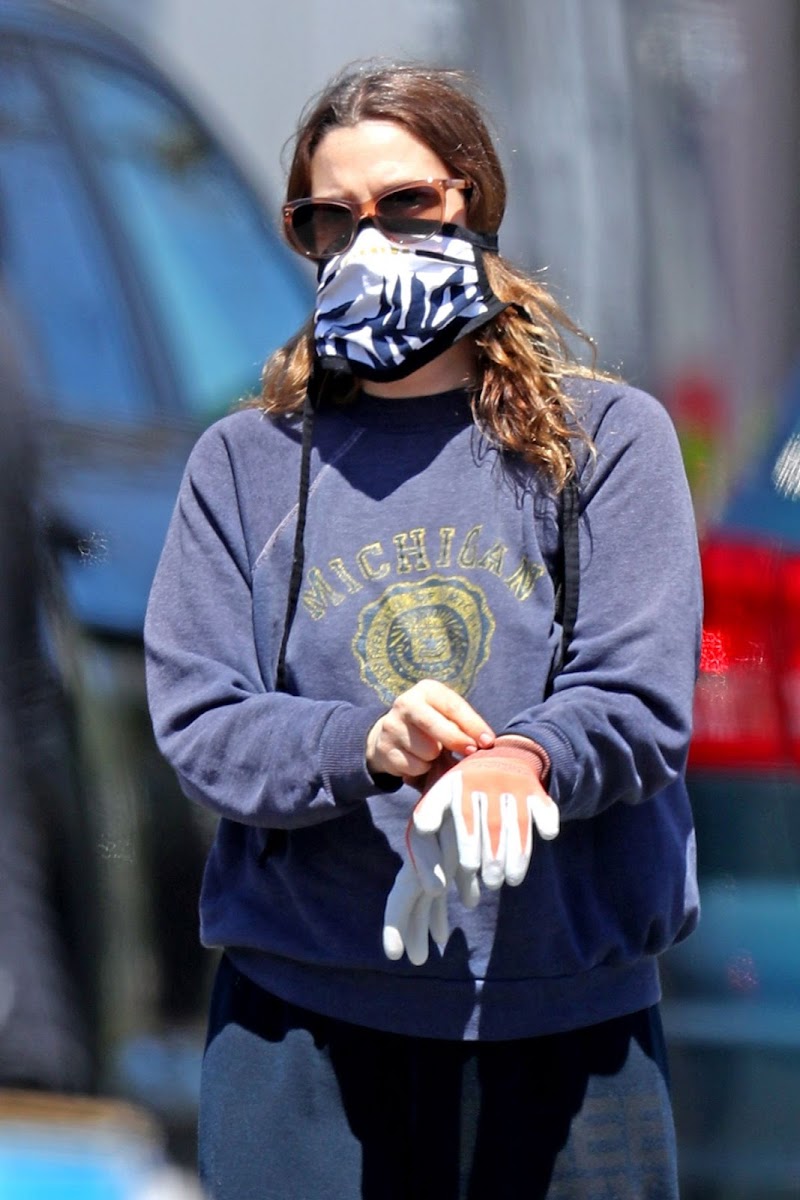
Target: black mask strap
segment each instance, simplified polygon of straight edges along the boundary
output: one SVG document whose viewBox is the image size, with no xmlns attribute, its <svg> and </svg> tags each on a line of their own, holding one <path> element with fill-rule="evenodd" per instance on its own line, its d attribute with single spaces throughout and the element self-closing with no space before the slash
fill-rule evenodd
<svg viewBox="0 0 800 1200">
<path fill-rule="evenodd" d="M 316 365 L 308 384 L 302 412 L 302 440 L 295 537 L 283 633 L 276 670 L 276 691 L 287 692 L 286 667 L 286 655 L 289 636 L 296 612 L 303 580 L 304 562 L 304 537 L 308 504 L 311 454 L 316 410 L 323 386 Z"/>
</svg>

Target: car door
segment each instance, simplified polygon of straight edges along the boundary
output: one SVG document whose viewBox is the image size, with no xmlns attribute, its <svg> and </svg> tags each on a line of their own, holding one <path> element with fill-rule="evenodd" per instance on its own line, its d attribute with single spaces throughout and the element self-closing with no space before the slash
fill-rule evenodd
<svg viewBox="0 0 800 1200">
<path fill-rule="evenodd" d="M 58 628 L 58 657 L 75 715 L 77 759 L 61 765 L 80 774 L 48 829 L 53 858 L 63 870 L 62 902 L 71 950 L 94 997 L 105 1080 L 130 1093 L 143 1056 L 126 1053 L 144 1028 L 183 1026 L 197 1017 L 207 970 L 195 928 L 197 893 L 209 827 L 182 796 L 153 743 L 145 704 L 141 635 L 147 595 L 188 452 L 202 429 L 256 386 L 265 356 L 301 324 L 311 303 L 311 284 L 273 232 L 257 198 L 203 124 L 147 64 L 95 33 L 90 39 L 50 18 L 42 31 L 0 32 L 0 346 L 12 359 L 41 431 L 42 503 L 55 540 L 62 548 L 66 636 Z M 181 1106 L 165 1085 L 147 1099 Z"/>
<path fill-rule="evenodd" d="M 4 45 L 0 89 L 4 134 L 0 147 L 0 209 L 3 233 L 2 270 L 15 315 L 20 363 L 30 389 L 39 398 L 48 436 L 48 464 L 54 509 L 75 537 L 80 554 L 67 565 L 67 584 L 74 613 L 89 627 L 127 636 L 139 636 L 149 587 L 185 459 L 200 430 L 256 386 L 263 361 L 306 318 L 310 285 L 268 226 L 256 198 L 197 118 L 153 77 L 72 45 L 18 40 Z"/>
</svg>

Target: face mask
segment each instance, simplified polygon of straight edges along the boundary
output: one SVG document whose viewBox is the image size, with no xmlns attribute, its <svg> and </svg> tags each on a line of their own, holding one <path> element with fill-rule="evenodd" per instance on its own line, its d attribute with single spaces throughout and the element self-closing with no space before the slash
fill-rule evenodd
<svg viewBox="0 0 800 1200">
<path fill-rule="evenodd" d="M 314 332 L 316 357 L 322 366 L 370 379 L 389 381 L 404 378 L 507 307 L 493 295 L 487 280 L 482 255 L 483 249 L 497 250 L 497 235 L 480 235 L 454 224 L 445 224 L 439 233 L 408 245 L 395 244 L 370 225 L 362 228 L 349 250 L 324 262 L 319 268 Z"/>
</svg>

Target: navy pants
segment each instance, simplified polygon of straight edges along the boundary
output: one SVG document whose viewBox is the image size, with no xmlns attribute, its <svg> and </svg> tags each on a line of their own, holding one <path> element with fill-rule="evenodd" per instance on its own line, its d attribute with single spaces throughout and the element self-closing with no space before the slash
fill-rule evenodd
<svg viewBox="0 0 800 1200">
<path fill-rule="evenodd" d="M 628 1200 L 674 1200 L 678 1196 L 673 1125 L 666 1079 L 665 1051 L 658 1010 L 654 1008 L 569 1033 L 505 1042 L 461 1043 L 386 1034 L 315 1014 L 280 1000 L 252 984 L 223 957 L 215 983 L 201 1089 L 199 1144 L 201 1178 L 212 1200 Z"/>
</svg>

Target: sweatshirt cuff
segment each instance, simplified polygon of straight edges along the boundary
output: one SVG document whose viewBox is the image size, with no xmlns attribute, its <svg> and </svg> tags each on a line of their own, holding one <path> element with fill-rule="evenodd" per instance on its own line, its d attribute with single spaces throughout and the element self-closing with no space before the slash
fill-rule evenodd
<svg viewBox="0 0 800 1200">
<path fill-rule="evenodd" d="M 372 776 L 366 764 L 366 742 L 368 733 L 377 720 L 386 712 L 386 708 L 380 705 L 364 708 L 343 704 L 332 712 L 324 728 L 319 751 L 321 771 L 325 785 L 337 803 L 350 803 L 362 800 L 378 791 L 393 791 L 402 786 L 402 780 L 391 776 Z"/>
</svg>

